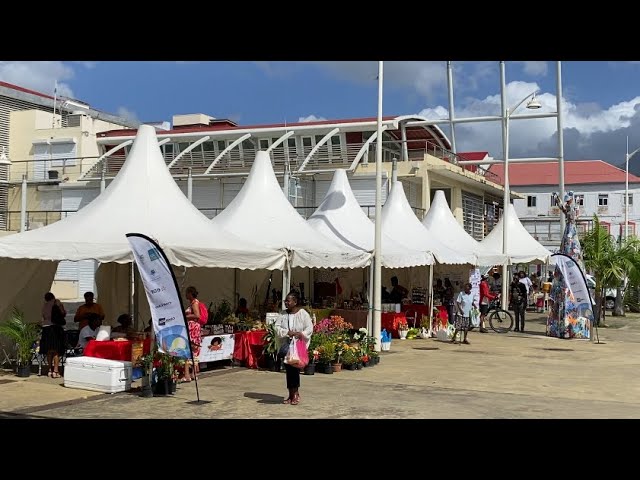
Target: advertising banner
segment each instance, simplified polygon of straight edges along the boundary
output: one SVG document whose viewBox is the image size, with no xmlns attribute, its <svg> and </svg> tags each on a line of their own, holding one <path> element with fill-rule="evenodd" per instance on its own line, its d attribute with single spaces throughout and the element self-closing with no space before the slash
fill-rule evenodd
<svg viewBox="0 0 640 480">
<path fill-rule="evenodd" d="M 126 235 L 133 253 L 137 265 L 150 307 L 153 328 L 159 352 L 186 359 L 192 358 L 186 318 L 174 273 L 164 253 L 157 243 L 145 235 L 137 233 L 130 233 Z"/>
</svg>

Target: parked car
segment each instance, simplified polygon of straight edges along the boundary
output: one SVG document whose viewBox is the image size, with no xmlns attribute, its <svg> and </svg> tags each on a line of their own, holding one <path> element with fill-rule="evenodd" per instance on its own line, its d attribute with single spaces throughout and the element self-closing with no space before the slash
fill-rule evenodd
<svg viewBox="0 0 640 480">
<path fill-rule="evenodd" d="M 617 290 L 609 288 L 605 290 L 605 308 L 609 310 L 613 310 L 615 304 L 615 300 L 617 295 Z M 587 285 L 589 289 L 591 295 L 594 300 L 595 298 L 595 290 L 596 282 L 594 277 L 590 274 L 586 274 Z"/>
</svg>

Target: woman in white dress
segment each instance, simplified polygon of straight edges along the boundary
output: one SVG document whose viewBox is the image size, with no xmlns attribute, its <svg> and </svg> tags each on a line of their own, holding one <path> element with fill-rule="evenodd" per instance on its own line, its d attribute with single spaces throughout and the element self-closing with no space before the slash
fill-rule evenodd
<svg viewBox="0 0 640 480">
<path fill-rule="evenodd" d="M 277 332 L 280 339 L 281 343 L 290 343 L 292 338 L 296 338 L 300 341 L 304 341 L 308 349 L 313 329 L 313 324 L 310 316 L 307 311 L 298 305 L 299 297 L 297 292 L 293 291 L 287 295 L 285 302 L 286 310 L 282 312 L 277 327 Z M 286 364 L 285 365 L 287 388 L 289 392 L 288 398 L 284 400 L 285 404 L 297 405 L 300 400 L 299 390 L 300 382 L 300 368 Z"/>
</svg>

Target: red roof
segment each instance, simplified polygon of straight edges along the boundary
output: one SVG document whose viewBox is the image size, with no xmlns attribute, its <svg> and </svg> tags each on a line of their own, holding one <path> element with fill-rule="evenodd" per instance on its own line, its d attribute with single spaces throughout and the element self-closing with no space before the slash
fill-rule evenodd
<svg viewBox="0 0 640 480">
<path fill-rule="evenodd" d="M 486 159 L 489 155 L 488 152 L 465 152 L 463 153 L 458 153 L 457 155 L 461 160 L 472 161 L 478 161 Z"/>
<path fill-rule="evenodd" d="M 54 97 L 32 90 L 28 89 L 15 85 L 1 81 L 0 82 L 0 86 L 16 90 L 35 95 L 45 98 L 53 100 Z"/>
<path fill-rule="evenodd" d="M 564 161 L 565 185 L 580 184 L 611 183 L 625 183 L 626 171 L 601 160 L 581 160 L 577 161 Z M 511 186 L 544 185 L 559 185 L 559 167 L 557 162 L 538 162 L 534 163 L 509 163 L 509 178 Z M 488 170 L 497 176 L 495 183 L 503 184 L 504 165 L 500 164 L 492 164 Z M 629 183 L 640 183 L 640 178 L 629 172 Z"/>
</svg>

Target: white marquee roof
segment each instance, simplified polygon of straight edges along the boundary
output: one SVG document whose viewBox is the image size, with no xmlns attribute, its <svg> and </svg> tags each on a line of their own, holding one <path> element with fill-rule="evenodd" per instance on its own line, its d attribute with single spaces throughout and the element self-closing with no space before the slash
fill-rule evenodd
<svg viewBox="0 0 640 480">
<path fill-rule="evenodd" d="M 483 266 L 498 265 L 504 264 L 506 256 L 499 251 L 493 252 L 488 250 L 487 247 L 476 240 L 464 229 L 456 219 L 450 209 L 444 194 L 443 190 L 437 190 L 435 194 L 429 210 L 421 223 L 435 236 L 443 243 L 447 245 L 455 245 L 456 250 L 472 253 L 476 255 L 478 264 Z"/>
<path fill-rule="evenodd" d="M 105 190 L 96 199 L 76 213 L 45 227 L 5 237 L 0 240 L 0 256 L 17 259 L 70 260 L 74 261 L 91 259 L 103 262 L 129 263 L 133 258 L 125 233 L 143 233 L 158 241 L 173 265 L 251 269 L 280 269 L 284 267 L 286 252 L 273 248 L 261 247 L 251 241 L 252 237 L 238 238 L 213 223 L 190 203 L 171 176 L 163 159 L 153 127 L 142 124 L 122 169 Z"/>
<path fill-rule="evenodd" d="M 375 225 L 366 215 L 355 198 L 344 169 L 337 169 L 334 173 L 331 184 L 322 202 L 313 214 L 307 221 L 309 225 L 322 234 L 361 250 L 373 252 L 375 240 Z M 433 264 L 434 262 L 432 255 L 426 252 L 414 250 L 392 239 L 383 230 L 382 237 L 382 263 L 385 268 L 400 268 Z"/>
<path fill-rule="evenodd" d="M 435 235 L 427 230 L 414 213 L 407 199 L 401 181 L 394 181 L 390 193 L 382 210 L 382 220 L 383 230 L 391 237 L 397 241 L 407 245 L 412 249 L 432 252 L 438 262 L 445 264 L 476 264 L 476 256 L 470 252 L 458 251 L 454 243 L 451 248 L 438 240 Z"/>
<path fill-rule="evenodd" d="M 360 268 L 369 264 L 371 256 L 370 252 L 350 247 L 334 238 L 328 237 L 313 229 L 295 209 L 285 196 L 275 175 L 269 154 L 263 151 L 259 151 L 246 181 L 235 198 L 220 214 L 213 218 L 211 222 L 243 238 L 258 239 L 261 244 L 274 248 L 285 248 L 292 252 L 291 267 L 340 268 Z"/>
<path fill-rule="evenodd" d="M 503 245 L 503 236 L 504 220 L 506 217 L 508 230 L 507 247 L 506 251 L 510 264 L 525 263 L 536 261 L 546 262 L 552 253 L 531 236 L 519 220 L 513 204 L 509 204 L 505 214 L 489 234 L 485 238 L 481 243 L 484 247 L 491 251 L 502 251 Z"/>
</svg>

